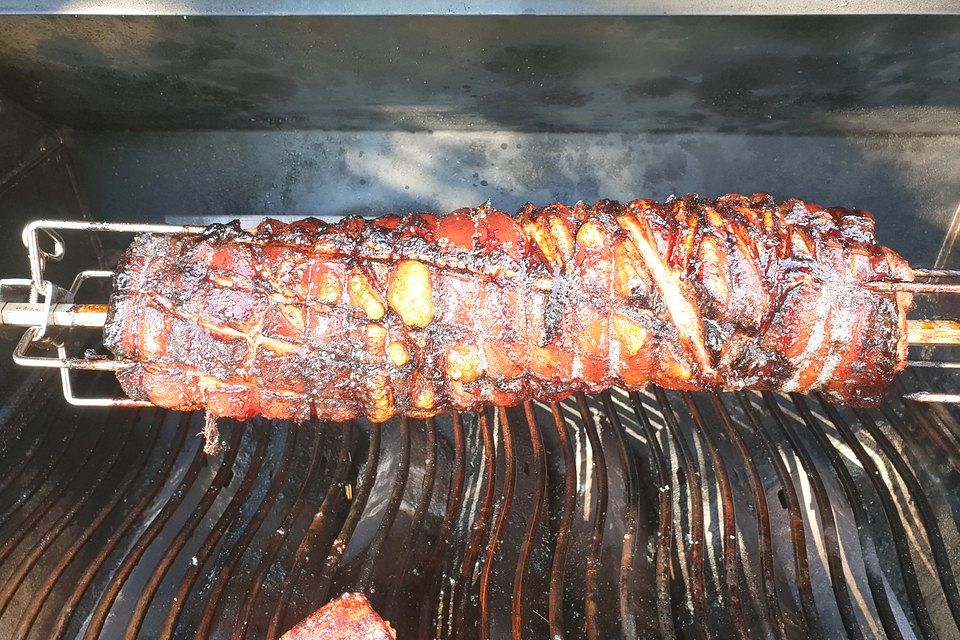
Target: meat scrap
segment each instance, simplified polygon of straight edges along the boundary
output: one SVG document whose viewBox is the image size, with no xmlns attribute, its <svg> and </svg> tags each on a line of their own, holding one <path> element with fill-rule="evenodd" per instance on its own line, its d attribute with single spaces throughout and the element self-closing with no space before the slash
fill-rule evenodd
<svg viewBox="0 0 960 640">
<path fill-rule="evenodd" d="M 280 640 L 396 640 L 396 633 L 389 623 L 383 620 L 371 606 L 364 595 L 359 593 L 347 593 L 330 602 L 306 618 L 284 634 Z"/>
<path fill-rule="evenodd" d="M 118 375 L 128 396 L 177 410 L 205 409 L 214 416 L 344 420 L 364 416 L 379 422 L 397 414 L 426 418 L 446 410 L 475 410 L 487 404 L 513 405 L 532 398 L 560 399 L 579 391 L 594 392 L 616 386 L 635 390 L 651 383 L 677 390 L 774 390 L 823 393 L 831 402 L 873 406 L 906 362 L 908 294 L 875 291 L 866 282 L 913 279 L 907 262 L 875 240 L 873 216 L 864 211 L 822 207 L 796 199 L 777 203 L 767 194 L 704 199 L 690 195 L 660 203 L 647 200 L 523 208 L 513 217 L 486 205 L 441 216 L 425 213 L 365 220 L 354 216 L 332 225 L 311 218 L 288 224 L 269 219 L 247 232 L 239 224 L 213 225 L 200 235 L 140 235 L 125 253 L 116 279 L 105 335 L 106 345 L 118 356 L 135 363 Z"/>
</svg>

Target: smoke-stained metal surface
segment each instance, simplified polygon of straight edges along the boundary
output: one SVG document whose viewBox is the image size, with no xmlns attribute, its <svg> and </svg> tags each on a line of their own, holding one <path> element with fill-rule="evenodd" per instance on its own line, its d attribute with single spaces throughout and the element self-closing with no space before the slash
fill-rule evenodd
<svg viewBox="0 0 960 640">
<path fill-rule="evenodd" d="M 378 130 L 685 131 L 773 133 L 960 133 L 960 51 L 956 46 L 960 16 L 761 16 L 757 17 L 649 16 L 539 17 L 521 16 L 191 17 L 186 6 L 182 16 L 140 17 L 96 16 L 0 16 L 0 84 L 5 94 L 52 121 L 83 129 L 186 129 L 265 128 Z"/>
<path fill-rule="evenodd" d="M 0 93 L 0 131 L 2 135 L 0 142 L 0 187 L 11 178 L 16 170 L 18 164 L 32 149 L 48 129 L 47 125 L 38 117 L 11 101 L 6 99 Z"/>
<path fill-rule="evenodd" d="M 71 0 L 67 2 L 55 2 L 31 0 L 2 0 L 0 4 L 0 13 L 22 14 L 181 15 L 447 15 L 618 15 L 805 14 L 949 14 L 957 12 L 957 7 L 948 0 L 849 0 L 839 4 L 829 0 L 779 0 L 775 3 L 758 0 L 622 0 L 462 0 L 455 2 L 448 0 L 356 0 L 349 2 L 334 0 L 184 0 L 173 2 L 165 0 Z"/>
<path fill-rule="evenodd" d="M 918 266 L 931 264 L 960 204 L 960 181 L 957 170 L 960 142 L 958 136 L 900 137 L 828 137 L 721 134 L 540 134 L 525 132 L 251 132 L 234 132 L 81 133 L 73 155 L 91 208 L 101 220 L 206 223 L 244 217 L 249 224 L 265 216 L 316 216 L 338 218 L 349 214 L 376 215 L 422 211 L 445 212 L 491 200 L 494 206 L 513 213 L 526 201 L 540 204 L 644 197 L 658 199 L 694 191 L 711 198 L 729 192 L 769 191 L 779 199 L 798 197 L 819 203 L 871 210 L 877 218 L 878 238 Z"/>
</svg>

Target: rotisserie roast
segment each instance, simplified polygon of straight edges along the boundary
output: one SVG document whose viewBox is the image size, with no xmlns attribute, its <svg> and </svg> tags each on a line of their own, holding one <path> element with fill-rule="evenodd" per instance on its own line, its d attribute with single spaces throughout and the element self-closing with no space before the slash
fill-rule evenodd
<svg viewBox="0 0 960 640">
<path fill-rule="evenodd" d="M 646 200 L 524 208 L 512 217 L 487 205 L 439 216 L 431 214 L 346 219 L 330 226 L 312 218 L 288 224 L 267 220 L 248 232 L 237 224 L 213 225 L 199 235 L 141 235 L 122 258 L 105 332 L 106 344 L 116 355 L 136 363 L 118 374 L 127 395 L 178 410 L 206 409 L 213 416 L 342 420 L 362 416 L 381 422 L 396 414 L 426 418 L 445 410 L 473 410 L 485 404 L 514 405 L 533 398 L 551 399 L 618 386 L 636 390 L 651 383 L 677 390 L 759 389 L 822 393 L 833 401 L 862 406 L 875 405 L 895 374 L 906 365 L 909 293 L 874 290 L 869 283 L 913 280 L 906 261 L 876 242 L 871 214 L 791 199 L 778 204 L 766 193 L 706 200 L 690 195 L 660 204 Z"/>
<path fill-rule="evenodd" d="M 279 640 L 396 640 L 396 634 L 388 622 L 384 621 L 370 605 L 367 599 L 361 593 L 345 593 L 322 607 L 284 634 Z"/>
</svg>

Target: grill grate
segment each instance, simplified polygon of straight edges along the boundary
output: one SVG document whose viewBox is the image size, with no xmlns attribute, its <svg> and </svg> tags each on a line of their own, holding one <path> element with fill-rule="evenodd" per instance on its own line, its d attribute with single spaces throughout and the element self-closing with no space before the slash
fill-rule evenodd
<svg viewBox="0 0 960 640">
<path fill-rule="evenodd" d="M 4 406 L 0 447 L 0 638 L 274 637 L 341 591 L 362 590 L 404 638 L 815 637 L 956 637 L 960 608 L 954 568 L 960 560 L 960 427 L 949 408 L 891 400 L 875 412 L 835 408 L 808 397 L 761 394 L 678 394 L 657 389 L 636 393 L 619 392 L 424 421 L 298 426 L 256 420 L 246 426 L 224 421 L 222 432 L 230 448 L 219 458 L 206 458 L 200 449 L 201 416 L 153 410 L 79 410 L 63 403 L 49 384 Z M 903 377 L 907 387 L 933 389 L 939 381 L 923 372 Z"/>
</svg>

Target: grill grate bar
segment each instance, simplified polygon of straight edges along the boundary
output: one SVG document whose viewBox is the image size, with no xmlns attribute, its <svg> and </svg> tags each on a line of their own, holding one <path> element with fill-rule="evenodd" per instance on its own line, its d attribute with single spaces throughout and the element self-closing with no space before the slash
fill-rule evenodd
<svg viewBox="0 0 960 640">
<path fill-rule="evenodd" d="M 384 543 L 395 521 L 397 513 L 401 505 L 406 488 L 410 465 L 410 435 L 409 420 L 405 418 L 400 418 L 400 434 L 399 459 L 391 493 L 375 535 L 365 553 L 365 558 L 358 582 L 360 589 L 366 592 L 370 590 L 375 569 L 379 560 Z"/>
<path fill-rule="evenodd" d="M 548 606 L 548 618 L 550 637 L 555 640 L 563 640 L 566 636 L 563 608 L 563 602 L 565 583 L 565 574 L 577 493 L 576 461 L 574 451 L 559 404 L 553 401 L 550 406 L 551 413 L 563 457 L 563 475 L 564 479 L 562 503 L 562 507 L 551 566 Z"/>
<path fill-rule="evenodd" d="M 247 551 L 254 536 L 276 503 L 290 470 L 292 455 L 303 431 L 298 429 L 293 433 L 286 433 L 283 451 L 276 471 L 272 478 L 268 489 L 252 518 L 244 528 L 243 532 L 233 547 L 224 549 L 220 556 L 225 556 L 219 563 L 221 568 L 210 582 L 211 587 L 204 601 L 208 603 L 204 608 L 202 616 L 198 624 L 196 637 L 205 638 L 210 636 L 210 630 L 215 617 L 222 612 L 224 602 L 221 597 L 238 563 Z M 318 451 L 319 433 L 315 439 L 314 452 Z M 168 630 L 171 634 L 176 624 L 175 620 Z M 186 603 L 186 594 L 181 594 L 182 601 Z M 252 593 L 250 597 L 251 603 L 256 594 Z M 253 474 L 248 472 L 247 477 L 253 478 Z M 312 475 L 308 471 L 307 482 Z M 259 583 L 255 589 L 259 591 Z"/>
<path fill-rule="evenodd" d="M 794 570 L 800 603 L 803 611 L 806 627 L 803 632 L 809 637 L 821 638 L 825 637 L 813 593 L 811 576 L 808 560 L 806 534 L 798 494 L 783 459 L 768 434 L 747 394 L 741 392 L 735 395 L 755 434 L 759 439 L 766 455 L 772 464 L 781 488 L 789 515 L 789 525 L 793 550 Z"/>
<path fill-rule="evenodd" d="M 87 592 L 97 573 L 103 566 L 122 538 L 130 531 L 160 490 L 171 473 L 186 441 L 187 428 L 190 423 L 189 415 L 180 416 L 178 430 L 173 445 L 159 469 L 154 481 L 145 493 L 116 529 L 116 535 L 104 545 L 87 565 L 84 571 L 76 582 L 74 588 L 55 621 L 53 630 L 49 637 L 62 637 L 80 601 Z M 82 544 L 75 544 L 72 550 L 74 555 L 78 554 L 80 547 L 90 539 L 95 531 L 95 527 L 88 527 L 81 538 Z M 25 620 L 22 620 L 17 637 L 26 637 Z M 117 505 L 115 504 L 103 513 L 102 522 L 110 514 Z M 172 414 L 161 411 L 156 415 L 165 416 Z M 50 580 L 49 588 L 53 589 L 53 580 Z M 65 571 L 67 567 L 64 563 L 61 570 Z M 41 602 L 34 606 L 38 610 Z"/>
<path fill-rule="evenodd" d="M 497 408 L 498 423 L 502 434 L 505 471 L 501 495 L 490 537 L 486 547 L 479 585 L 480 593 L 479 599 L 480 635 L 481 640 L 487 640 L 490 636 L 490 580 L 497 552 L 504 539 L 504 531 L 510 512 L 514 494 L 516 474 L 516 462 L 513 445 L 513 431 L 506 414 L 506 408 Z"/>
<path fill-rule="evenodd" d="M 585 396 L 581 393 L 576 395 L 576 403 L 589 440 L 592 458 L 592 473 L 596 474 L 597 488 L 597 503 L 590 543 L 586 557 L 585 602 L 586 632 L 588 640 L 596 640 L 601 637 L 598 626 L 599 608 L 597 600 L 598 579 L 609 495 L 608 490 L 607 467 L 594 415 L 589 410 Z"/>
<path fill-rule="evenodd" d="M 621 624 L 624 634 L 629 637 L 636 637 L 640 614 L 633 589 L 634 580 L 632 575 L 638 530 L 639 510 L 639 487 L 635 465 L 635 457 L 628 452 L 623 425 L 610 393 L 604 391 L 601 396 L 606 415 L 616 438 L 620 466 L 625 472 L 625 530 L 621 546 L 620 563 L 618 574 L 618 587 Z"/>
<path fill-rule="evenodd" d="M 776 424 L 798 458 L 813 491 L 823 532 L 823 545 L 826 553 L 832 589 L 844 627 L 849 638 L 862 639 L 863 635 L 857 618 L 844 573 L 842 556 L 839 546 L 839 536 L 829 495 L 809 452 L 802 444 L 797 433 L 785 416 L 773 394 L 769 392 L 763 392 L 764 403 L 773 416 Z"/>
<path fill-rule="evenodd" d="M 330 548 L 317 581 L 316 598 L 319 602 L 326 602 L 329 598 L 335 575 L 341 563 L 343 556 L 366 507 L 378 474 L 378 466 L 381 450 L 382 426 L 375 424 L 370 427 L 366 462 L 355 492 L 351 506 L 336 538 Z"/>
<path fill-rule="evenodd" d="M 243 638 L 249 623 L 255 602 L 262 588 L 266 574 L 275 561 L 297 518 L 305 506 L 307 489 L 315 478 L 323 442 L 328 432 L 319 428 L 312 439 L 313 444 L 303 481 L 300 485 L 293 503 L 279 527 L 274 531 L 250 580 L 250 587 L 246 594 L 238 613 L 232 633 L 232 637 Z M 216 616 L 216 610 L 221 604 L 211 595 L 210 599 L 212 612 L 205 617 L 197 636 L 207 637 L 208 633 L 200 633 L 208 628 L 213 623 L 205 621 Z M 240 561 L 240 554 L 234 554 L 235 561 Z"/>
<path fill-rule="evenodd" d="M 227 482 L 238 454 L 243 432 L 239 430 L 235 430 L 230 442 L 229 448 L 219 466 L 217 473 L 206 489 L 202 498 L 167 549 L 161 560 L 154 568 L 136 603 L 133 613 L 127 625 L 124 636 L 128 640 L 135 640 L 140 634 L 142 625 L 158 588 L 177 557 Z M 262 431 L 256 435 L 259 443 L 265 440 L 265 435 Z"/>
<path fill-rule="evenodd" d="M 896 451 L 890 440 L 884 435 L 871 415 L 865 411 L 857 410 L 856 414 L 860 422 L 880 448 L 906 486 L 911 500 L 916 508 L 933 555 L 938 577 L 955 624 L 960 632 L 960 595 L 941 531 L 932 507 L 917 479 L 904 460 Z M 891 411 L 884 411 L 884 415 L 889 419 L 899 433 L 906 429 L 897 415 Z"/>
<path fill-rule="evenodd" d="M 451 638 L 463 638 L 473 626 L 472 621 L 467 619 L 468 605 L 473 598 L 473 584 L 475 571 L 483 562 L 481 555 L 486 534 L 492 525 L 496 487 L 496 468 L 493 431 L 490 427 L 487 411 L 479 414 L 479 422 L 482 438 L 483 474 L 484 496 L 471 529 L 471 535 L 460 566 L 460 576 L 456 588 L 456 613 L 451 622 Z"/>
<path fill-rule="evenodd" d="M 55 566 L 48 570 L 32 599 L 23 611 L 15 633 L 17 637 L 25 637 L 38 617 L 43 606 L 59 580 L 67 569 L 103 522 L 116 510 L 126 492 L 137 480 L 144 477 L 146 462 L 156 448 L 160 430 L 156 430 L 149 442 L 143 447 L 143 451 L 119 485 L 119 489 L 88 523 L 79 536 L 69 547 L 61 553 Z M 79 596 L 76 601 L 71 599 L 63 609 L 57 621 L 57 633 L 49 637 L 59 637 L 69 615 L 76 606 Z M 171 468 L 177 456 L 176 449 L 168 452 L 165 469 Z M 21 565 L 24 576 L 39 560 L 39 556 Z M 175 444 L 183 445 L 186 433 L 185 427 L 181 426 L 178 436 L 175 440 Z M 86 577 L 91 576 L 98 566 L 95 564 L 88 568 L 78 587 L 83 584 Z M 94 491 L 101 486 L 102 481 L 95 486 Z M 84 592 L 78 589 L 79 594 Z"/>
<path fill-rule="evenodd" d="M 431 418 L 424 421 L 427 454 L 424 460 L 424 471 L 419 494 L 413 513 L 413 517 L 402 548 L 407 549 L 415 548 L 416 540 L 424 534 L 423 529 L 424 521 L 432 499 L 437 472 L 437 437 L 435 420 Z M 413 553 L 404 554 L 400 566 L 400 570 L 391 581 L 389 600 L 391 604 L 390 609 L 386 613 L 394 620 L 403 611 L 397 600 L 397 592 L 403 579 L 410 575 Z"/>
<path fill-rule="evenodd" d="M 273 432 L 265 429 L 266 425 L 254 423 L 252 427 L 257 442 L 251 465 L 247 470 L 238 489 L 197 552 L 182 579 L 162 627 L 160 637 L 166 639 L 171 638 L 184 606 L 188 600 L 188 595 L 213 551 L 228 527 L 234 523 L 241 508 L 248 498 L 264 461 L 268 443 Z M 183 546 L 178 542 L 169 548 L 161 566 L 164 573 Z M 193 529 L 185 526 L 181 533 L 184 545 Z M 216 492 L 210 491 L 211 501 L 216 497 Z M 199 509 L 193 512 L 196 516 L 201 513 Z M 200 523 L 198 518 L 190 526 Z M 215 484 L 220 489 L 223 485 Z M 158 570 L 154 575 L 161 575 Z"/>
<path fill-rule="evenodd" d="M 126 555 L 120 567 L 115 571 L 98 602 L 86 629 L 85 640 L 92 640 L 100 636 L 108 614 L 125 582 L 143 556 L 148 547 L 159 534 L 161 530 L 176 511 L 187 493 L 199 476 L 203 461 L 202 450 L 197 447 L 190 465 L 172 494 L 163 507 Z M 236 442 L 232 442 L 232 451 L 236 451 Z M 184 416 L 188 420 L 193 416 Z"/>
<path fill-rule="evenodd" d="M 441 575 L 445 553 L 451 542 L 454 527 L 460 516 L 463 503 L 466 471 L 464 433 L 462 417 L 458 412 L 451 415 L 454 446 L 454 465 L 445 513 L 429 566 L 427 583 L 433 589 L 439 592 L 442 585 L 436 584 Z M 429 638 L 430 630 L 431 608 L 442 594 L 438 593 L 435 598 L 422 598 L 418 631 L 418 638 Z"/>
<path fill-rule="evenodd" d="M 707 445 L 707 449 L 721 496 L 722 520 L 722 548 L 723 552 L 725 596 L 730 604 L 731 619 L 737 634 L 742 639 L 750 638 L 745 619 L 740 593 L 739 573 L 740 569 L 739 549 L 737 542 L 737 527 L 734 500 L 727 468 L 718 450 L 717 443 L 707 426 L 693 396 L 685 392 L 682 397 L 701 437 Z"/>
<path fill-rule="evenodd" d="M 880 621 L 887 636 L 895 640 L 902 638 L 902 634 L 896 620 L 893 607 L 886 591 L 884 577 L 875 543 L 865 529 L 869 524 L 864 505 L 863 495 L 859 491 L 836 450 L 831 443 L 802 396 L 792 394 L 791 398 L 805 425 L 813 435 L 821 451 L 827 455 L 853 512 L 861 547 L 861 553 L 869 587 Z"/>
<path fill-rule="evenodd" d="M 671 571 L 673 530 L 674 526 L 672 489 L 663 450 L 638 393 L 630 392 L 630 398 L 634 413 L 644 432 L 652 453 L 653 466 L 657 479 L 658 509 L 658 521 L 657 544 L 655 551 L 658 624 L 662 636 L 666 638 L 676 637 L 676 632 L 671 597 L 672 578 Z"/>
<path fill-rule="evenodd" d="M 686 483 L 688 496 L 690 517 L 689 522 L 690 531 L 688 556 L 690 560 L 690 588 L 692 600 L 694 624 L 698 626 L 701 634 L 709 639 L 715 636 L 707 623 L 705 568 L 705 560 L 704 556 L 706 545 L 704 522 L 704 503 L 700 471 L 693 466 L 694 457 L 685 439 L 681 434 L 676 415 L 664 391 L 657 386 L 654 391 L 661 413 L 669 429 L 669 433 L 675 444 L 678 455 L 677 464 L 677 471 Z"/>
<path fill-rule="evenodd" d="M 63 497 L 67 484 L 74 484 L 93 454 L 105 444 L 106 429 L 101 427 L 100 436 L 91 448 L 86 450 L 83 460 L 73 471 L 67 482 L 55 487 L 38 507 L 19 525 L 16 533 L 5 540 L 0 550 L 0 563 L 5 562 L 16 547 L 22 543 L 28 532 L 34 535 L 35 545 L 26 557 L 21 560 L 14 571 L 4 581 L 3 588 L 0 592 L 0 617 L 5 613 L 14 595 L 30 571 L 46 550 L 59 536 L 91 498 L 100 484 L 119 459 L 120 453 L 129 441 L 132 420 L 127 420 L 119 446 L 109 455 L 97 476 L 88 486 L 82 495 L 70 507 L 66 512 L 56 519 L 37 537 L 34 530 L 55 503 L 60 501 Z"/>
<path fill-rule="evenodd" d="M 47 572 L 33 597 L 22 612 L 17 634 L 23 638 L 33 625 L 44 603 L 57 581 L 80 549 L 90 538 L 92 534 L 113 510 L 138 476 L 158 443 L 159 432 L 155 431 L 143 445 L 135 458 L 136 462 L 125 474 L 119 485 L 119 489 L 88 523 L 81 534 L 60 557 L 57 564 Z M 82 509 L 102 488 L 105 481 L 119 461 L 122 448 L 118 447 L 107 466 L 87 488 L 71 510 L 60 517 L 40 538 L 40 542 L 27 557 L 22 560 L 14 575 L 8 578 L 0 595 L 0 618 L 28 574 L 41 560 L 44 554 L 75 520 Z"/>
<path fill-rule="evenodd" d="M 329 543 L 336 533 L 333 528 L 336 523 L 331 513 L 334 503 L 341 496 L 349 468 L 351 447 L 355 426 L 354 422 L 345 422 L 342 426 L 341 443 L 332 481 L 329 485 L 322 501 L 297 549 L 292 566 L 286 575 L 279 593 L 279 599 L 272 616 L 268 630 L 268 637 L 276 637 L 289 617 L 287 611 L 295 586 L 305 572 L 307 576 L 315 576 L 320 572 L 313 569 L 325 555 L 321 550 L 329 548 Z M 402 432 L 406 432 L 406 423 L 401 423 Z M 315 560 L 310 564 L 311 554 Z"/>
<path fill-rule="evenodd" d="M 47 516 L 53 506 L 63 498 L 68 486 L 74 486 L 82 472 L 96 452 L 106 444 L 107 428 L 107 421 L 105 417 L 100 424 L 98 437 L 91 447 L 85 450 L 82 460 L 70 472 L 64 481 L 47 493 L 40 504 L 35 507 L 27 517 L 21 520 L 15 533 L 6 539 L 0 547 L 0 563 L 5 562 L 13 551 L 21 544 L 28 534 L 36 535 L 35 530 L 43 518 Z M 39 556 L 63 530 L 94 493 L 89 487 L 78 500 L 37 538 L 39 542 L 31 553 L 4 582 L 3 589 L 0 593 L 0 617 L 5 612 L 15 591 Z M 117 447 L 103 465 L 103 470 L 93 482 L 93 489 L 102 480 L 117 461 L 120 453 L 129 440 L 132 420 L 127 419 L 121 430 L 122 434 Z"/>
<path fill-rule="evenodd" d="M 774 635 L 778 638 L 786 638 L 785 625 L 782 612 L 780 608 L 773 567 L 774 562 L 769 513 L 766 497 L 757 467 L 745 443 L 737 431 L 732 418 L 719 395 L 711 395 L 713 406 L 720 419 L 720 424 L 726 437 L 733 445 L 739 459 L 740 467 L 745 470 L 750 482 L 758 532 L 760 562 L 761 570 L 757 576 L 760 584 L 760 589 L 765 601 L 765 620 L 769 621 Z"/>
<path fill-rule="evenodd" d="M 515 571 L 513 586 L 512 617 L 512 632 L 515 637 L 522 637 L 524 622 L 524 583 L 530 569 L 531 557 L 538 534 L 546 497 L 546 467 L 540 426 L 537 421 L 532 402 L 526 402 L 523 407 L 532 445 L 533 489 L 532 510 L 520 548 L 520 556 Z"/>
<path fill-rule="evenodd" d="M 880 470 L 875 462 L 867 453 L 863 446 L 856 438 L 849 424 L 833 406 L 819 398 L 820 404 L 846 444 L 851 449 L 863 468 L 880 501 L 887 524 L 890 529 L 902 577 L 915 619 L 919 625 L 924 638 L 933 638 L 937 635 L 924 602 L 916 576 L 916 572 L 911 556 L 906 532 L 901 522 L 900 515 L 888 490 L 881 477 Z"/>
<path fill-rule="evenodd" d="M 16 459 L 9 462 L 4 474 L 0 481 L 0 494 L 6 491 L 11 484 L 20 481 L 21 477 L 28 465 L 32 465 L 37 453 L 42 450 L 51 436 L 50 430 L 41 428 L 43 425 L 58 421 L 65 409 L 62 403 L 48 402 L 50 393 L 40 395 L 35 399 L 41 404 L 42 408 L 36 415 L 12 421 L 9 436 L 4 438 L 4 454 L 10 453 Z M 25 439 L 29 439 L 29 443 L 24 451 L 18 453 L 11 451 L 17 444 Z"/>
<path fill-rule="evenodd" d="M 0 527 L 6 525 L 19 511 L 43 486 L 42 480 L 50 475 L 71 449 L 80 431 L 79 421 L 71 421 L 71 427 L 66 438 L 61 439 L 52 453 L 39 467 L 33 467 L 34 454 L 45 452 L 47 442 L 51 437 L 51 433 L 47 431 L 40 440 L 37 447 L 31 450 L 20 468 L 13 473 L 9 481 L 4 483 L 3 490 L 12 485 L 26 485 L 27 489 L 19 492 L 15 500 L 8 505 L 0 514 Z M 59 412 L 55 412 L 55 419 Z"/>
</svg>

